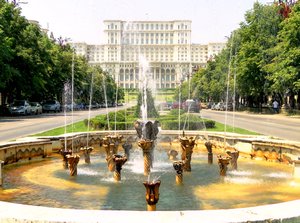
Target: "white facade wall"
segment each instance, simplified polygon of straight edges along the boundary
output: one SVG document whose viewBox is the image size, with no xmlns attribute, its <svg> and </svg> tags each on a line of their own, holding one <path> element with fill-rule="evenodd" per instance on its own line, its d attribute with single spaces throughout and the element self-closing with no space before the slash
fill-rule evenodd
<svg viewBox="0 0 300 223">
<path fill-rule="evenodd" d="M 110 20 L 104 20 L 104 44 L 100 45 L 89 45 L 85 43 L 73 43 L 77 54 L 86 56 L 90 64 L 98 64 L 105 70 L 112 74 L 119 85 L 125 88 L 139 88 L 145 77 L 145 69 L 142 69 L 140 61 L 144 60 L 148 62 L 147 74 L 153 80 L 156 88 L 174 88 L 179 84 L 181 80 L 185 79 L 192 73 L 193 67 L 205 67 L 207 61 L 211 56 L 216 55 L 225 47 L 225 43 L 211 43 L 207 45 L 195 44 L 191 44 L 191 20 L 159 21 L 132 21 Z"/>
</svg>

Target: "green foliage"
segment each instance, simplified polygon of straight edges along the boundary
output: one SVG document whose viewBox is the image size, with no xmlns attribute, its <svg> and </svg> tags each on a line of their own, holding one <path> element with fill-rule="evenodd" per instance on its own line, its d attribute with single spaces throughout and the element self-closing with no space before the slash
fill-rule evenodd
<svg viewBox="0 0 300 223">
<path fill-rule="evenodd" d="M 132 114 L 132 113 L 126 111 L 128 110 L 120 110 L 116 112 L 109 112 L 108 115 L 100 115 L 90 119 L 90 126 L 91 130 L 109 130 L 107 129 L 114 130 L 112 129 L 120 130 L 133 129 L 133 124 L 136 119 Z M 86 119 L 85 118 L 84 123 L 87 127 L 88 125 L 88 120 Z"/>
<path fill-rule="evenodd" d="M 179 116 L 179 112 L 181 116 L 182 115 L 187 112 L 185 111 L 187 110 L 182 109 L 178 110 L 179 109 L 174 109 L 170 110 L 170 114 L 169 112 L 170 116 L 180 117 Z"/>
<path fill-rule="evenodd" d="M 228 39 L 227 46 L 219 55 L 207 63 L 207 67 L 195 73 L 190 81 L 190 87 L 188 82 L 183 82 L 176 90 L 174 99 L 183 101 L 187 99 L 189 94 L 194 98 L 203 101 L 212 101 L 216 102 L 230 100 L 241 98 L 251 107 L 257 106 L 261 107 L 262 103 L 266 103 L 269 96 L 277 95 L 281 99 L 287 95 L 290 95 L 290 103 L 294 102 L 294 95 L 300 96 L 300 32 L 298 27 L 300 26 L 300 2 L 298 2 L 292 7 L 292 11 L 286 20 L 278 13 L 279 9 L 275 4 L 269 5 L 264 5 L 256 2 L 251 10 L 245 13 L 245 21 L 241 23 L 239 28 L 233 31 Z"/>
<path fill-rule="evenodd" d="M 74 76 L 74 101 L 88 103 L 90 98 L 91 78 L 93 73 L 97 76 L 104 76 L 105 80 L 104 82 L 107 90 L 107 98 L 109 102 L 115 102 L 117 99 L 121 101 L 124 97 L 123 89 L 117 89 L 115 82 L 110 76 L 98 68 L 90 68 L 85 58 L 76 55 L 67 40 L 61 37 L 57 38 L 52 37 L 50 39 L 45 32 L 36 24 L 29 22 L 26 18 L 21 15 L 21 8 L 16 4 L 4 0 L 0 0 L 0 77 L 0 91 L 5 101 L 11 102 L 15 99 L 27 99 L 33 101 L 40 101 L 48 99 L 57 99 L 62 102 L 64 102 L 63 96 L 65 83 L 71 82 L 73 72 Z M 94 85 L 95 91 L 92 96 L 95 102 L 104 103 L 102 79 L 99 77 L 94 80 L 100 79 L 101 84 Z M 115 96 L 118 91 L 118 97 Z M 74 68 L 72 71 L 72 63 Z"/>
<path fill-rule="evenodd" d="M 278 44 L 269 50 L 270 56 L 272 58 L 271 62 L 264 66 L 266 72 L 269 72 L 268 79 L 271 90 L 282 96 L 287 93 L 291 96 L 291 100 L 294 101 L 294 94 L 298 94 L 298 97 L 300 97 L 300 32 L 299 28 L 300 24 L 300 2 L 297 2 L 292 9 L 292 12 L 289 16 L 289 18 L 284 20 L 281 24 L 281 28 L 278 34 Z"/>
<path fill-rule="evenodd" d="M 215 126 L 215 122 L 211 120 L 206 120 L 201 118 L 200 116 L 191 114 L 185 113 L 180 116 L 180 124 L 179 122 L 179 118 L 178 114 L 169 112 L 171 113 L 167 115 L 162 116 L 158 119 L 162 128 L 162 129 L 173 130 L 202 130 L 208 128 L 214 128 Z"/>
<path fill-rule="evenodd" d="M 147 101 L 146 99 L 147 107 L 147 118 L 155 118 L 159 117 L 159 115 L 155 107 L 154 99 L 152 95 L 152 93 L 150 89 L 147 89 L 146 91 Z M 142 118 L 142 114 L 141 107 L 143 103 L 144 98 L 143 97 L 143 93 L 141 92 L 139 92 L 138 96 L 137 105 L 135 113 L 135 117 Z"/>
</svg>

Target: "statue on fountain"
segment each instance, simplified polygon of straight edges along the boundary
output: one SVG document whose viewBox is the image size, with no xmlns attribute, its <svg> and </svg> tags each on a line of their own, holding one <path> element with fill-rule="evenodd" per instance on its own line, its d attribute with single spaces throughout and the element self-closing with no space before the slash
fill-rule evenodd
<svg viewBox="0 0 300 223">
<path fill-rule="evenodd" d="M 109 171 L 113 172 L 115 169 L 115 164 L 113 160 L 113 155 L 118 153 L 118 147 L 122 140 L 123 136 L 115 135 L 108 135 L 103 138 L 103 146 L 106 152 L 106 159 L 108 166 Z"/>
<path fill-rule="evenodd" d="M 93 147 L 81 147 L 80 150 L 83 154 L 85 159 L 85 163 L 89 164 L 91 163 L 90 158 L 90 154 L 93 150 Z"/>
<path fill-rule="evenodd" d="M 118 155 L 114 154 L 112 157 L 114 164 L 115 162 L 115 166 L 114 177 L 115 181 L 120 181 L 121 179 L 121 172 L 122 166 L 126 163 L 127 159 L 127 157 L 126 156 Z"/>
<path fill-rule="evenodd" d="M 206 141 L 205 144 L 205 146 L 208 152 L 208 164 L 212 164 L 213 163 L 213 159 L 212 146 L 213 146 L 211 142 L 210 141 Z"/>
<path fill-rule="evenodd" d="M 68 162 L 67 155 L 71 155 L 72 154 L 72 150 L 64 149 L 63 149 L 58 152 L 62 155 L 63 159 L 63 165 L 64 169 L 68 169 Z"/>
<path fill-rule="evenodd" d="M 172 149 L 173 150 L 168 151 L 168 153 L 167 154 L 170 160 L 176 160 L 177 158 L 178 152 L 177 151 Z"/>
<path fill-rule="evenodd" d="M 217 156 L 218 160 L 218 164 L 220 169 L 220 176 L 226 176 L 227 171 L 227 167 L 230 162 L 231 158 L 232 157 L 219 155 Z"/>
<path fill-rule="evenodd" d="M 161 181 L 159 180 L 151 182 L 146 181 L 143 183 L 146 189 L 146 194 L 147 208 L 148 211 L 155 211 L 156 209 L 156 205 L 159 199 L 159 187 L 161 183 Z"/>
<path fill-rule="evenodd" d="M 182 157 L 181 157 L 184 162 L 185 160 L 184 171 L 191 172 L 191 161 L 194 145 L 195 147 L 195 137 L 186 137 L 183 133 L 183 137 L 180 137 L 180 142 L 182 150 Z"/>
<path fill-rule="evenodd" d="M 69 154 L 71 155 L 66 155 L 67 161 L 68 159 L 70 174 L 70 176 L 76 176 L 77 174 L 77 166 L 79 162 L 80 158 L 80 156 L 76 154 Z"/>
<path fill-rule="evenodd" d="M 152 157 L 151 153 L 153 152 L 153 140 L 146 139 L 142 139 L 138 141 L 138 146 L 143 150 L 144 166 L 144 175 L 147 176 L 148 176 L 150 172 L 150 168 L 152 167 Z"/>
<path fill-rule="evenodd" d="M 176 183 L 178 184 L 182 184 L 183 182 L 183 170 L 185 163 L 185 162 L 181 160 L 179 161 L 175 161 L 173 162 L 173 166 L 176 171 Z"/>
<path fill-rule="evenodd" d="M 143 150 L 144 164 L 144 175 L 149 175 L 152 164 L 154 159 L 153 155 L 154 151 L 154 141 L 156 140 L 158 132 L 159 132 L 158 125 L 158 121 L 153 121 L 155 122 L 150 121 L 143 123 L 139 121 L 135 121 L 135 126 L 137 133 L 137 134 L 140 139 L 138 142 L 138 146 Z"/>
<path fill-rule="evenodd" d="M 239 152 L 238 150 L 230 151 L 232 150 L 228 150 L 226 151 L 227 155 L 231 157 L 230 162 L 231 166 L 233 170 L 237 170 L 237 161 L 239 156 Z"/>
</svg>

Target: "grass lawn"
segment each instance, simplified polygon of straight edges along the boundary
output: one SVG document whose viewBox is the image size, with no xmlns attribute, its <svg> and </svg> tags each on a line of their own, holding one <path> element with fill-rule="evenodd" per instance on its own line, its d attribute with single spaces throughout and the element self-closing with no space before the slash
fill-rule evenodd
<svg viewBox="0 0 300 223">
<path fill-rule="evenodd" d="M 255 132 L 249 131 L 245 129 L 234 127 L 227 125 L 226 128 L 226 132 L 242 134 L 249 135 L 260 135 L 260 134 Z M 225 125 L 221 123 L 216 122 L 215 124 L 215 128 L 212 128 L 206 130 L 208 131 L 213 131 L 224 132 L 225 128 Z"/>
<path fill-rule="evenodd" d="M 72 127 L 72 125 L 68 125 L 65 131 L 65 127 L 62 127 L 39 133 L 33 136 L 55 136 L 63 134 L 66 132 L 66 133 L 79 132 L 87 132 L 88 130 L 87 126 L 84 123 L 84 121 L 79 121 L 81 122 L 74 123 Z M 254 132 L 239 128 L 234 128 L 231 126 L 227 125 L 226 132 L 230 133 L 234 132 L 234 133 L 250 135 L 259 135 L 259 134 Z M 215 124 L 215 128 L 211 128 L 205 130 L 207 131 L 212 131 L 223 132 L 225 128 L 225 125 L 221 123 L 216 122 Z M 114 127 L 113 122 L 110 122 L 111 126 Z M 90 131 L 93 131 L 93 129 L 90 129 Z"/>
</svg>

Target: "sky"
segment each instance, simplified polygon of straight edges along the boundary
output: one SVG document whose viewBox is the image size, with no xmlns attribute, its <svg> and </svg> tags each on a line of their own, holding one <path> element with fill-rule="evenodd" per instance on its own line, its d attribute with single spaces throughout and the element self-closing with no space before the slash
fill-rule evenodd
<svg viewBox="0 0 300 223">
<path fill-rule="evenodd" d="M 192 20 L 192 43 L 206 44 L 212 42 L 225 42 L 227 37 L 230 36 L 231 32 L 239 27 L 240 22 L 244 21 L 245 12 L 252 9 L 254 3 L 257 1 L 264 4 L 274 2 L 271 0 L 195 0 L 21 0 L 20 6 L 22 9 L 22 13 L 28 20 L 35 20 L 39 22 L 42 28 L 47 28 L 53 33 L 56 38 L 61 37 L 70 39 L 74 42 L 84 42 L 88 44 L 104 44 L 103 40 L 104 20 L 121 20 L 128 21 L 141 20 L 145 21 L 158 20 Z"/>
</svg>

